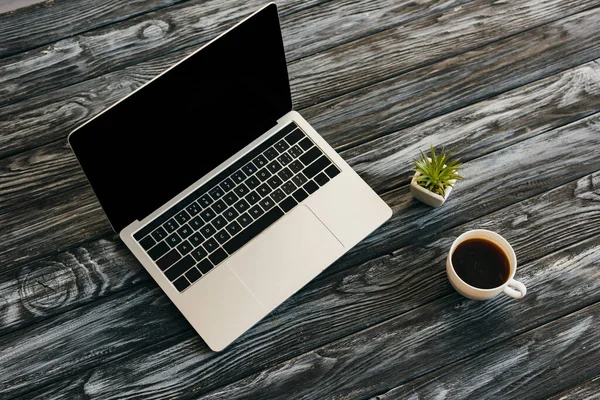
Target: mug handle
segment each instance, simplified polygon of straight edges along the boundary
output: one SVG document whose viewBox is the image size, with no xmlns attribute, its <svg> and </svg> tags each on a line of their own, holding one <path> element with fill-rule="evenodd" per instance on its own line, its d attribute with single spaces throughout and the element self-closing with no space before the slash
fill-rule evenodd
<svg viewBox="0 0 600 400">
<path fill-rule="evenodd" d="M 516 299 L 519 299 L 524 297 L 527 291 L 525 285 L 520 282 L 513 279 L 510 279 L 507 284 L 503 290 L 504 293 L 509 296 Z"/>
</svg>

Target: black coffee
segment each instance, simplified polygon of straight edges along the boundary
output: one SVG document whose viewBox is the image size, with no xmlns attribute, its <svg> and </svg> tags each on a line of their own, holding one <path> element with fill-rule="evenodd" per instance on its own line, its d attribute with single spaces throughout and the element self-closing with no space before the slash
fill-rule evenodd
<svg viewBox="0 0 600 400">
<path fill-rule="evenodd" d="M 485 289 L 489 289 L 497 287 L 503 284 L 508 280 L 510 268 L 508 255 L 496 244 L 486 239 L 468 239 L 457 246 L 452 256 L 452 264 L 459 277 L 465 282 L 474 287 Z"/>
</svg>

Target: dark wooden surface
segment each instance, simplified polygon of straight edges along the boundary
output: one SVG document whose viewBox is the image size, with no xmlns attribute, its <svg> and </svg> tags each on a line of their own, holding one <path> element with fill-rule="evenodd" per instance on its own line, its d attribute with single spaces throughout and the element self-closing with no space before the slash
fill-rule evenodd
<svg viewBox="0 0 600 400">
<path fill-rule="evenodd" d="M 394 217 L 222 353 L 212 353 L 114 234 L 65 141 L 69 130 L 99 112 L 261 5 L 260 1 L 175 0 L 117 1 L 52 0 L 0 15 L 0 398 L 88 398 L 319 399 L 600 398 L 600 1 L 584 0 L 343 0 L 279 1 L 295 106 L 394 210 Z M 519 266 L 516 277 L 528 286 L 527 298 L 519 301 L 500 296 L 484 303 L 467 300 L 453 291 L 445 276 L 445 256 L 454 237 L 472 228 L 493 229 L 507 238 L 516 250 Z M 463 177 L 445 206 L 434 210 L 411 199 L 408 190 L 412 158 L 431 143 L 452 150 L 464 161 Z"/>
</svg>

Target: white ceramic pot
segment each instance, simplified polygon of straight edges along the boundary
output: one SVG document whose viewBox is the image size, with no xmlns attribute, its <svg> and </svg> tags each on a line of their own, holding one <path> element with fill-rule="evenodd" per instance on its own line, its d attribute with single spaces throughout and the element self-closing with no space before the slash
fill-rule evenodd
<svg viewBox="0 0 600 400">
<path fill-rule="evenodd" d="M 417 183 L 416 179 L 421 173 L 417 171 L 413 177 L 410 184 L 410 192 L 413 197 L 418 200 L 424 203 L 433 207 L 438 207 L 442 205 L 446 200 L 452 191 L 452 186 L 447 187 L 445 190 L 445 195 L 443 196 L 439 195 L 428 190 L 421 186 Z M 456 184 L 456 180 L 451 180 L 452 184 Z"/>
</svg>

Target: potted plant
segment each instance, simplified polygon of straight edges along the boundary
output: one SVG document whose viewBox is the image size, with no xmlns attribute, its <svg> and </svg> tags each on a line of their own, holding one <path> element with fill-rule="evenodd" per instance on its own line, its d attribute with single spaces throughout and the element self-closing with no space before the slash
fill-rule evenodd
<svg viewBox="0 0 600 400">
<path fill-rule="evenodd" d="M 436 155 L 433 145 L 430 146 L 431 157 L 427 157 L 421 150 L 421 158 L 414 160 L 416 171 L 410 183 L 410 192 L 413 197 L 428 205 L 435 207 L 441 206 L 449 196 L 455 183 L 459 180 L 463 179 L 457 172 L 462 166 L 457 159 L 452 160 L 451 155 L 442 149 L 441 153 Z"/>
</svg>

